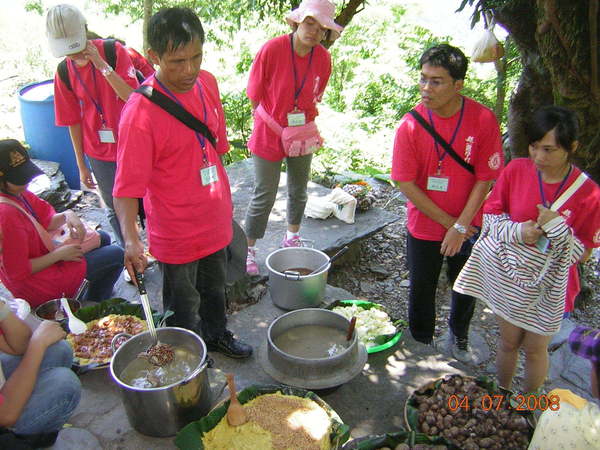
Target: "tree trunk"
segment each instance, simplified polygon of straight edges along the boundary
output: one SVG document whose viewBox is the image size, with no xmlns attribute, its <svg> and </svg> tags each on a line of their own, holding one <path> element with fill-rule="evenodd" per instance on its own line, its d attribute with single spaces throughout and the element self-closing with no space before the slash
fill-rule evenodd
<svg viewBox="0 0 600 450">
<path fill-rule="evenodd" d="M 484 0 L 481 5 L 492 8 L 496 21 L 508 31 L 520 50 L 524 69 L 518 86 L 510 101 L 508 120 L 511 150 L 512 155 L 527 155 L 527 142 L 524 132 L 524 125 L 532 111 L 543 105 L 552 103 L 567 107 L 577 114 L 580 124 L 580 146 L 575 155 L 575 163 L 590 174 L 596 181 L 600 181 L 599 153 L 600 141 L 600 88 L 598 84 L 598 15 L 597 0 L 586 2 L 575 2 L 571 0 L 508 0 L 499 7 L 496 1 Z"/>
<path fill-rule="evenodd" d="M 147 28 L 149 20 L 152 15 L 154 0 L 144 0 L 143 5 L 143 51 L 145 56 L 148 57 L 147 51 L 149 47 L 147 40 Z"/>
<path fill-rule="evenodd" d="M 364 5 L 366 0 L 350 0 L 344 4 L 343 8 L 335 19 L 335 22 L 343 27 L 347 26 L 351 21 L 353 17 L 364 9 Z M 323 44 L 326 48 L 330 48 L 334 42 L 333 40 L 328 40 L 323 42 Z"/>
</svg>

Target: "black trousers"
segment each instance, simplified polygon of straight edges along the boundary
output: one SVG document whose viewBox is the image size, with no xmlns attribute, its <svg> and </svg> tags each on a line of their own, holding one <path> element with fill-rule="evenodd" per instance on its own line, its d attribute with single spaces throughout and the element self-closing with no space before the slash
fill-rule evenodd
<svg viewBox="0 0 600 450">
<path fill-rule="evenodd" d="M 171 264 L 161 263 L 161 268 L 163 272 L 163 306 L 165 310 L 170 309 L 175 313 L 167 321 L 169 325 L 182 327 L 200 333 L 205 340 L 212 340 L 217 339 L 225 333 L 226 327 L 225 294 L 226 254 L 225 248 L 198 260 L 184 264 Z"/>
<path fill-rule="evenodd" d="M 444 256 L 440 254 L 441 242 L 416 239 L 411 234 L 407 232 L 407 260 L 410 281 L 409 298 L 409 325 L 412 336 L 415 340 L 425 343 L 430 343 L 434 335 L 436 315 L 435 301 L 438 281 L 443 262 Z M 474 312 L 475 300 L 472 296 L 457 293 L 452 290 L 452 298 L 449 325 L 454 335 L 461 338 L 468 337 L 469 325 Z M 450 284 L 454 282 L 463 266 L 468 259 L 468 255 L 459 254 L 447 258 L 448 270 L 448 277 Z"/>
</svg>

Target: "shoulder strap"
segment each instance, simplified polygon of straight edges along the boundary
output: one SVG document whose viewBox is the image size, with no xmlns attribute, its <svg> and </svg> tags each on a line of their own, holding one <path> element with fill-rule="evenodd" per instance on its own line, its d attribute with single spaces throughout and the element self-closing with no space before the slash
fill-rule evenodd
<svg viewBox="0 0 600 450">
<path fill-rule="evenodd" d="M 267 125 L 276 135 L 281 136 L 284 129 L 274 120 L 272 116 L 268 114 L 264 108 L 261 103 L 256 107 L 255 111 Z"/>
<path fill-rule="evenodd" d="M 216 148 L 216 139 L 205 124 L 195 117 L 179 104 L 161 92 L 148 85 L 143 85 L 134 91 L 144 96 L 179 120 L 191 129 L 200 133 Z"/>
<path fill-rule="evenodd" d="M 47 249 L 50 251 L 54 250 L 55 246 L 49 234 L 37 220 L 23 208 L 15 202 L 5 197 L 0 196 L 0 203 L 8 204 L 14 207 L 20 211 L 29 218 L 39 235 Z"/>
<path fill-rule="evenodd" d="M 65 85 L 68 89 L 72 91 L 72 88 L 69 77 L 67 65 L 67 59 L 65 58 L 58 64 L 57 68 L 57 72 L 61 80 Z"/>
<path fill-rule="evenodd" d="M 455 161 L 468 171 L 473 174 L 475 173 L 474 167 L 461 158 L 456 152 L 430 125 L 417 111 L 413 109 L 409 112 L 415 119 L 443 148 Z"/>
<path fill-rule="evenodd" d="M 583 184 L 588 178 L 585 173 L 581 172 L 577 179 L 563 192 L 559 198 L 554 201 L 550 208 L 552 211 L 556 211 L 577 191 Z"/>
<path fill-rule="evenodd" d="M 116 57 L 116 43 L 115 39 L 103 39 L 103 47 L 107 63 L 114 69 L 116 69 L 117 58 Z"/>
</svg>

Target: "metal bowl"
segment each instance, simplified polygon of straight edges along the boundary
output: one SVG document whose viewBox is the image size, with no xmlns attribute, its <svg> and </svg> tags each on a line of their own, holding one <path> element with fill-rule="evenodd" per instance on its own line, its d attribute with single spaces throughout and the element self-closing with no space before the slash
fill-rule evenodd
<svg viewBox="0 0 600 450">
<path fill-rule="evenodd" d="M 260 352 L 260 359 L 264 370 L 276 380 L 286 385 L 310 389 L 326 389 L 338 386 L 347 382 L 359 374 L 362 370 L 367 360 L 367 353 L 365 347 L 358 340 L 354 331 L 348 347 L 341 352 L 330 357 L 320 358 L 304 358 L 292 355 L 283 351 L 275 345 L 274 340 L 287 330 L 301 326 L 318 325 L 336 328 L 344 332 L 348 331 L 349 321 L 342 316 L 329 310 L 314 308 L 307 308 L 289 312 L 275 319 L 269 327 L 267 334 L 267 340 Z"/>
<path fill-rule="evenodd" d="M 35 317 L 41 320 L 49 320 L 57 322 L 63 322 L 66 318 L 66 314 L 63 313 L 64 317 L 65 318 L 56 320 L 56 314 L 60 307 L 60 299 L 54 299 L 46 302 L 38 306 L 34 311 Z M 78 300 L 68 299 L 69 305 L 73 313 L 74 313 L 81 308 L 81 304 Z"/>
</svg>

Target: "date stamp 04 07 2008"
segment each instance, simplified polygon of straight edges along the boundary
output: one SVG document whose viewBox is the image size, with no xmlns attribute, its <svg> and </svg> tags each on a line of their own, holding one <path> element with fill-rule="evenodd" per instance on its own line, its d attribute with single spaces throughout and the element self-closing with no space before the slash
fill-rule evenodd
<svg viewBox="0 0 600 450">
<path fill-rule="evenodd" d="M 540 395 L 535 394 L 525 395 L 520 394 L 512 397 L 512 403 L 510 397 L 501 394 L 489 395 L 487 394 L 480 397 L 478 404 L 472 404 L 468 396 L 449 395 L 448 400 L 448 410 L 455 411 L 459 409 L 468 410 L 472 408 L 478 408 L 487 411 L 493 409 L 498 410 L 506 408 L 513 409 L 519 411 L 544 411 L 548 409 L 552 411 L 556 411 L 560 409 L 560 396 L 553 394 L 548 396 L 544 394 Z"/>
</svg>

